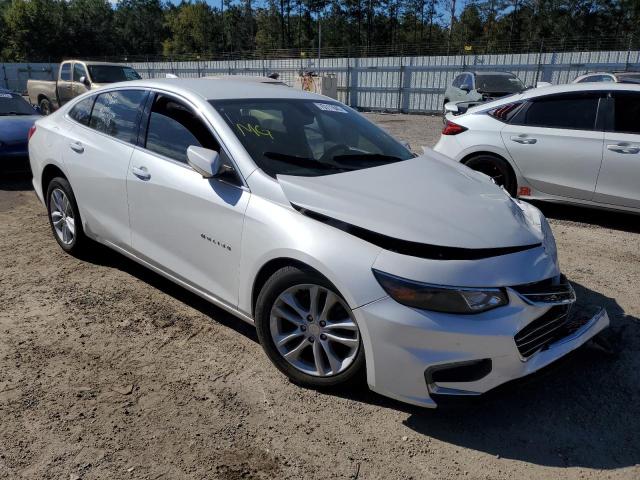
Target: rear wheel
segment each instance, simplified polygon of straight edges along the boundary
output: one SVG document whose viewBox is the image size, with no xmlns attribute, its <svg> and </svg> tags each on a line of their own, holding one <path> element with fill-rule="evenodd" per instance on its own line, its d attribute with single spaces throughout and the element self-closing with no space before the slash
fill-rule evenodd
<svg viewBox="0 0 640 480">
<path fill-rule="evenodd" d="M 514 198 L 517 192 L 517 181 L 514 173 L 510 165 L 504 159 L 491 155 L 483 154 L 471 158 L 465 162 L 468 167 L 485 174 L 492 178 L 495 183 L 503 188 Z"/>
<path fill-rule="evenodd" d="M 55 177 L 49 184 L 47 190 L 47 205 L 48 215 L 53 234 L 60 247 L 67 253 L 76 254 L 80 252 L 88 241 L 84 234 L 76 201 L 70 185 L 66 179 L 62 177 Z"/>
<path fill-rule="evenodd" d="M 42 98 L 39 103 L 40 110 L 43 116 L 44 115 L 48 115 L 53 112 L 52 111 L 51 101 L 47 98 Z"/>
<path fill-rule="evenodd" d="M 261 345 L 274 365 L 295 383 L 312 388 L 337 386 L 346 383 L 364 370 L 364 351 L 359 330 L 351 310 L 345 301 L 330 283 L 316 272 L 292 267 L 284 267 L 276 272 L 266 283 L 259 295 L 256 305 L 256 326 Z"/>
</svg>

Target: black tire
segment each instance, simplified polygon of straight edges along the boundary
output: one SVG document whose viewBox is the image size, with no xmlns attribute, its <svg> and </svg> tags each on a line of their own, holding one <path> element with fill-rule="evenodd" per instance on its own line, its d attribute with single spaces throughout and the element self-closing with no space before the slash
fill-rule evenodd
<svg viewBox="0 0 640 480">
<path fill-rule="evenodd" d="M 62 177 L 56 177 L 49 182 L 46 193 L 46 203 L 48 216 L 53 235 L 57 242 L 64 251 L 70 254 L 75 255 L 80 254 L 85 248 L 89 241 L 85 235 L 82 227 L 82 223 L 77 204 L 73 191 L 68 181 Z M 55 192 L 60 190 L 65 194 L 68 201 L 68 205 L 72 212 L 74 227 L 73 238 L 67 243 L 61 238 L 54 224 L 53 213 L 56 208 L 53 196 Z"/>
<path fill-rule="evenodd" d="M 468 167 L 485 174 L 491 177 L 497 185 L 504 187 L 507 192 L 514 198 L 517 193 L 517 180 L 511 166 L 503 159 L 493 155 L 486 154 L 482 154 L 473 157 L 464 162 Z"/>
<path fill-rule="evenodd" d="M 449 104 L 449 100 L 447 99 L 445 99 L 443 103 L 443 109 L 442 107 L 443 117 L 446 116 L 446 109 L 445 107 L 448 102 Z"/>
<path fill-rule="evenodd" d="M 45 97 L 40 100 L 39 105 L 40 110 L 43 116 L 44 115 L 48 115 L 52 113 L 52 107 L 51 103 L 49 99 Z"/>
<path fill-rule="evenodd" d="M 364 377 L 365 356 L 361 336 L 358 331 L 359 342 L 357 352 L 349 366 L 343 371 L 335 375 L 322 377 L 305 373 L 290 364 L 279 352 L 273 340 L 270 326 L 271 310 L 280 295 L 288 289 L 301 285 L 313 284 L 327 289 L 344 301 L 344 299 L 330 282 L 316 271 L 289 266 L 276 271 L 265 284 L 258 296 L 255 309 L 255 319 L 258 337 L 265 352 L 272 363 L 294 383 L 301 386 L 315 389 L 336 387 L 350 382 L 361 384 Z"/>
</svg>

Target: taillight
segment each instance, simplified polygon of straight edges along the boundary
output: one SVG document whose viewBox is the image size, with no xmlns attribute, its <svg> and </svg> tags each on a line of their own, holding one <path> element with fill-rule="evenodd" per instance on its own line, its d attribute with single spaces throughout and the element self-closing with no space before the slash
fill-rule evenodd
<svg viewBox="0 0 640 480">
<path fill-rule="evenodd" d="M 511 116 L 520 104 L 521 103 L 511 103 L 509 104 L 503 105 L 494 109 L 488 111 L 487 114 L 494 118 L 504 122 L 508 121 Z"/>
<path fill-rule="evenodd" d="M 29 141 L 34 134 L 36 130 L 36 128 L 35 124 L 31 126 L 28 132 L 28 139 Z"/>
<path fill-rule="evenodd" d="M 461 133 L 467 130 L 467 128 L 457 124 L 450 121 L 447 121 L 442 131 L 442 135 L 456 135 Z"/>
</svg>

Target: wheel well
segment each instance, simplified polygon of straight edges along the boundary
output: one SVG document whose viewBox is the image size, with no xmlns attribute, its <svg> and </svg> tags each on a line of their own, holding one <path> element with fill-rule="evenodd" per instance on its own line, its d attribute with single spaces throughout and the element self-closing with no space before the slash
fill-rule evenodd
<svg viewBox="0 0 640 480">
<path fill-rule="evenodd" d="M 473 158 L 480 156 L 490 156 L 501 160 L 505 162 L 508 166 L 515 179 L 516 178 L 515 171 L 509 161 L 502 156 L 498 154 L 492 152 L 484 151 L 479 152 L 474 152 L 466 156 L 460 160 L 460 164 L 461 163 L 465 165 Z"/>
<path fill-rule="evenodd" d="M 44 169 L 42 175 L 42 193 L 46 203 L 46 195 L 48 186 L 51 181 L 52 180 L 57 177 L 61 177 L 66 179 L 66 177 L 62 171 L 55 165 L 49 164 Z"/>
<path fill-rule="evenodd" d="M 251 305 L 252 311 L 252 315 L 255 315 L 255 306 L 260 292 L 268 280 L 274 273 L 280 269 L 288 266 L 292 266 L 307 270 L 311 270 L 320 274 L 319 272 L 303 262 L 290 258 L 279 258 L 271 260 L 261 267 L 254 280 L 252 291 L 252 301 Z"/>
</svg>

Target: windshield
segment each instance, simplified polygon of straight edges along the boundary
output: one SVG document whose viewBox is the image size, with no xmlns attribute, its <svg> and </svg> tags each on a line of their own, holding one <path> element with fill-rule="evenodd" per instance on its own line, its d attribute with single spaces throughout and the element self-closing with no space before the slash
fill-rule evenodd
<svg viewBox="0 0 640 480">
<path fill-rule="evenodd" d="M 525 88 L 523 84 L 518 77 L 511 75 L 487 74 L 477 74 L 476 79 L 476 90 L 480 92 L 499 93 L 517 93 L 523 91 Z"/>
<path fill-rule="evenodd" d="M 217 110 L 231 128 L 258 166 L 272 177 L 281 174 L 304 176 L 318 176 L 373 167 L 413 158 L 412 153 L 400 143 L 350 108 L 336 102 L 320 100 L 270 99 L 250 100 L 226 100 L 210 102 Z"/>
<path fill-rule="evenodd" d="M 89 65 L 88 67 L 92 81 L 95 83 L 111 83 L 141 79 L 140 75 L 131 67 L 114 65 Z"/>
<path fill-rule="evenodd" d="M 0 92 L 0 116 L 15 115 L 35 115 L 36 113 L 31 105 L 23 98 L 17 94 Z"/>
</svg>

